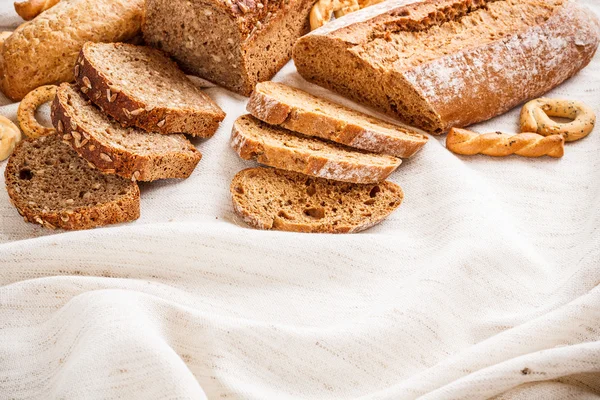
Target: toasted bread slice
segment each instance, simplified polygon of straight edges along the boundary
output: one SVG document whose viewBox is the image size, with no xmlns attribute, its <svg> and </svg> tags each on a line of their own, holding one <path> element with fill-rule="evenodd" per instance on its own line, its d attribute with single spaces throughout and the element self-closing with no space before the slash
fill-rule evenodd
<svg viewBox="0 0 600 400">
<path fill-rule="evenodd" d="M 226 115 L 210 98 L 194 85 L 172 60 L 159 50 L 148 47 L 122 43 L 89 43 L 84 44 L 74 71 L 77 83 L 86 96 L 124 126 L 136 126 L 147 131 L 165 133 L 183 133 L 206 138 L 212 136 Z"/>
<path fill-rule="evenodd" d="M 166 178 L 187 178 L 192 172 L 202 156 L 182 134 L 166 135 L 146 132 L 136 128 L 125 128 L 105 115 L 85 98 L 76 86 L 64 83 L 59 88 L 52 106 L 52 121 L 60 135 L 84 158 L 96 167 L 106 173 L 115 173 L 126 178 L 142 181 L 150 181 Z"/>
<path fill-rule="evenodd" d="M 363 151 L 351 149 L 337 144 L 306 136 L 297 134 L 280 127 L 269 125 L 249 115 L 245 115 L 238 118 L 234 123 L 232 131 L 231 145 L 243 159 L 256 159 L 259 163 L 282 169 L 294 171 L 313 176 L 341 181 L 357 183 L 376 183 L 384 180 L 401 164 L 401 160 L 392 156 L 369 153 Z"/>
<path fill-rule="evenodd" d="M 127 179 L 114 175 L 107 175 L 92 167 L 56 135 L 52 135 L 33 139 L 27 139 L 19 143 L 7 164 L 5 172 L 6 186 L 10 200 L 27 222 L 37 223 L 50 229 L 59 228 L 70 230 L 88 229 L 100 226 L 136 220 L 140 213 L 140 193 L 137 184 Z"/>
<path fill-rule="evenodd" d="M 428 140 L 427 136 L 416 131 L 385 122 L 335 103 L 312 95 L 299 89 L 275 82 L 268 81 L 258 83 L 247 104 L 247 110 L 255 117 L 267 123 L 280 126 L 305 135 L 318 137 L 356 148 L 377 153 L 383 153 L 402 158 L 408 158 L 412 156 L 424 146 Z"/>
<path fill-rule="evenodd" d="M 232 181 L 231 188 L 234 210 L 248 224 L 259 229 L 271 229 L 300 232 L 345 233 L 357 232 L 370 228 L 384 219 L 400 205 L 403 199 L 403 192 L 399 186 L 388 181 L 377 184 L 355 184 L 310 177 L 294 172 L 268 168 L 251 168 L 239 172 Z"/>
</svg>

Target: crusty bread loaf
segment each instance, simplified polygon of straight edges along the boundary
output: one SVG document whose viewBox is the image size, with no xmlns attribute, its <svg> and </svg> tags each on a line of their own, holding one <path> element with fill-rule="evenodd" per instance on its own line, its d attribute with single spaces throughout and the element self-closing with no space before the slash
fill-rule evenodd
<svg viewBox="0 0 600 400">
<path fill-rule="evenodd" d="M 51 135 L 34 139 L 26 139 L 18 145 L 8 161 L 5 172 L 6 187 L 10 200 L 27 222 L 37 223 L 51 229 L 58 228 L 72 230 L 87 229 L 105 225 L 131 221 L 139 218 L 140 208 L 140 193 L 137 184 L 115 175 L 106 175 L 93 168 L 56 135 Z"/>
<path fill-rule="evenodd" d="M 73 70 L 78 54 L 85 42 L 106 42 L 125 41 L 140 33 L 144 0 L 63 0 L 31 21 L 20 26 L 5 42 L 1 49 L 0 86 L 5 95 L 14 100 L 20 100 L 30 91 L 42 85 L 73 81 Z"/>
<path fill-rule="evenodd" d="M 278 125 L 292 131 L 301 133 L 305 135 L 318 137 L 363 150 L 406 158 L 410 157 L 423 147 L 428 140 L 427 136 L 410 129 L 391 124 L 385 122 L 324 99 L 316 97 L 301 90 L 279 83 L 269 81 L 257 84 L 247 104 L 247 109 L 254 117 L 273 125 Z"/>
<path fill-rule="evenodd" d="M 171 133 L 186 133 L 193 136 L 210 137 L 214 134 L 225 114 L 212 100 L 192 83 L 173 61 L 160 51 L 149 47 L 120 43 L 95 43 L 89 42 L 84 45 L 75 68 L 75 75 L 77 83 L 84 94 L 108 114 L 125 126 L 136 126 L 150 132 Z"/>
<path fill-rule="evenodd" d="M 239 172 L 234 178 L 231 185 L 231 193 L 235 212 L 248 224 L 259 229 L 271 229 L 300 232 L 343 233 L 358 232 L 369 228 L 380 222 L 401 205 L 403 193 L 399 186 L 387 181 L 376 184 L 358 184 L 339 182 L 318 178 L 313 178 L 294 172 L 268 168 L 251 168 Z"/>
<path fill-rule="evenodd" d="M 571 0 L 431 0 L 407 4 L 405 0 L 390 0 L 339 19 L 301 38 L 294 47 L 294 61 L 299 73 L 307 79 L 357 100 L 374 106 L 409 123 L 434 133 L 443 133 L 453 126 L 462 127 L 494 117 L 530 98 L 538 97 L 570 77 L 589 63 L 597 48 L 599 40 L 599 22 L 592 12 Z"/>
<path fill-rule="evenodd" d="M 58 88 L 56 97 L 52 105 L 52 121 L 59 134 L 84 158 L 97 168 L 106 173 L 114 173 L 129 179 L 141 181 L 150 181 L 167 178 L 187 178 L 192 172 L 202 156 L 182 134 L 165 135 L 147 132 L 134 128 L 125 128 L 102 113 L 100 109 L 91 104 L 73 84 L 64 83 Z"/>
<path fill-rule="evenodd" d="M 207 79 L 238 93 L 248 96 L 257 82 L 268 80 L 289 60 L 294 41 L 309 30 L 308 16 L 314 0 L 208 0 L 204 1 L 170 0 L 146 0 L 146 16 L 143 28 L 144 36 L 147 43 L 164 50 L 175 58 L 186 71 Z"/>
<path fill-rule="evenodd" d="M 245 115 L 238 118 L 234 123 L 232 131 L 231 144 L 234 149 L 242 159 L 254 159 L 262 164 L 282 169 L 299 172 L 308 175 L 347 182 L 360 183 L 376 183 L 384 180 L 401 164 L 401 160 L 392 156 L 369 153 L 313 138 L 297 134 L 280 127 L 269 125 L 249 115 Z"/>
</svg>

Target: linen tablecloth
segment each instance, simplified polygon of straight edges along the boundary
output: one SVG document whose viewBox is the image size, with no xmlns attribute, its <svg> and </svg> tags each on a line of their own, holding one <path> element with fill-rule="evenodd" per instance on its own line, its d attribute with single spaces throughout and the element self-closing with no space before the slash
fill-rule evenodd
<svg viewBox="0 0 600 400">
<path fill-rule="evenodd" d="M 564 159 L 459 157 L 444 149 L 444 137 L 434 137 L 416 157 L 406 161 L 390 179 L 405 189 L 405 203 L 382 224 L 362 234 L 334 236 L 249 230 L 233 213 L 229 195 L 230 180 L 239 170 L 256 165 L 239 159 L 227 142 L 234 119 L 243 113 L 246 99 L 218 87 L 205 90 L 228 114 L 212 140 L 193 140 L 204 157 L 190 179 L 142 184 L 142 216 L 137 222 L 83 232 L 49 231 L 25 222 L 10 204 L 0 176 L 0 399 L 485 399 L 593 399 L 600 395 L 600 131 L 567 146 Z M 587 68 L 548 95 L 585 101 L 600 115 L 600 54 Z M 290 63 L 274 78 L 375 115 L 379 115 L 303 80 Z M 480 132 L 517 132 L 519 108 L 473 128 Z M 0 5 L 0 25 L 11 30 L 20 23 L 8 0 Z M 2 97 L 0 113 L 14 120 L 17 106 Z M 582 1 L 600 15 L 600 1 Z"/>
</svg>

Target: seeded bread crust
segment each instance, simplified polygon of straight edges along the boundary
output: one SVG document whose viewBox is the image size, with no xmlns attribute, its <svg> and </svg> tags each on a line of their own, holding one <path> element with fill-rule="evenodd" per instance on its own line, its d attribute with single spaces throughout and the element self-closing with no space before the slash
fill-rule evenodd
<svg viewBox="0 0 600 400">
<path fill-rule="evenodd" d="M 150 132 L 159 132 L 164 134 L 175 133 L 184 133 L 194 136 L 206 138 L 212 137 L 216 131 L 221 121 L 225 118 L 225 114 L 209 97 L 194 86 L 185 75 L 162 51 L 151 48 L 122 43 L 108 44 L 98 44 L 89 42 L 83 46 L 74 69 L 74 74 L 78 85 L 83 93 L 106 113 L 114 118 L 124 126 L 136 126 Z M 104 68 L 115 68 L 110 59 L 104 60 L 107 65 L 98 65 L 88 55 L 89 49 L 101 46 L 113 46 L 117 49 L 149 53 L 153 58 L 159 58 L 163 66 L 168 64 L 171 73 L 177 76 L 179 80 L 189 82 L 189 89 L 195 92 L 199 104 L 209 106 L 210 110 L 200 110 L 196 108 L 174 108 L 167 105 L 160 107 L 153 107 L 136 97 L 127 86 L 121 85 L 117 82 L 113 82 L 102 72 Z M 147 82 L 148 87 L 152 87 L 152 82 Z M 153 68 L 152 64 L 147 68 Z"/>
<path fill-rule="evenodd" d="M 356 184 L 339 182 L 318 178 L 311 178 L 295 172 L 260 167 L 242 170 L 233 178 L 230 189 L 234 211 L 249 225 L 258 229 L 313 233 L 354 233 L 363 231 L 381 222 L 402 204 L 403 197 L 402 189 L 394 183 L 387 181 L 376 184 Z"/>
<path fill-rule="evenodd" d="M 68 105 L 67 93 L 76 93 L 83 97 L 76 87 L 65 83 L 59 87 L 51 108 L 51 115 L 53 123 L 58 132 L 67 143 L 93 166 L 105 173 L 115 174 L 134 181 L 153 181 L 158 179 L 175 178 L 187 178 L 193 171 L 201 158 L 201 154 L 190 142 L 187 151 L 175 152 L 159 152 L 147 155 L 135 154 L 120 146 L 114 144 L 106 145 L 95 137 L 95 132 L 91 129 L 86 129 L 72 113 Z"/>
<path fill-rule="evenodd" d="M 292 132 L 276 126 L 271 126 L 249 115 L 243 115 L 235 121 L 232 130 L 231 145 L 241 158 L 247 160 L 255 160 L 262 164 L 281 169 L 298 172 L 307 175 L 346 182 L 359 183 L 375 183 L 383 181 L 401 164 L 402 160 L 390 156 L 367 153 L 301 135 L 297 135 Z M 262 135 L 279 138 L 278 142 L 263 140 Z M 287 142 L 295 143 L 289 146 Z"/>
<path fill-rule="evenodd" d="M 140 214 L 140 192 L 137 184 L 118 177 L 107 178 L 113 180 L 120 180 L 123 187 L 123 194 L 113 201 L 86 206 L 64 208 L 44 211 L 35 209 L 31 204 L 39 200 L 25 196 L 22 188 L 23 182 L 20 176 L 24 167 L 31 168 L 36 161 L 42 163 L 42 160 L 29 160 L 21 155 L 27 147 L 34 145 L 48 146 L 57 149 L 68 147 L 56 134 L 35 139 L 26 139 L 18 144 L 7 164 L 5 171 L 5 182 L 10 201 L 15 206 L 26 222 L 37 223 L 48 229 L 82 230 L 102 226 L 132 221 L 138 219 Z M 44 160 L 49 162 L 44 165 L 45 173 L 55 174 L 57 180 L 61 180 L 62 174 L 68 174 L 68 164 L 63 167 L 49 164 L 51 160 Z M 86 163 L 75 152 L 69 149 L 73 156 L 68 163 Z M 100 171 L 86 166 L 89 170 L 87 176 L 102 175 Z M 34 176 L 39 172 L 35 169 L 30 173 Z M 64 196 L 60 192 L 56 196 Z"/>
<path fill-rule="evenodd" d="M 324 99 L 318 98 L 298 89 L 274 82 L 269 82 L 258 83 L 247 104 L 247 109 L 254 117 L 273 125 L 278 125 L 292 131 L 301 133 L 305 135 L 318 137 L 352 147 L 368 151 L 387 154 L 402 158 L 410 158 L 427 143 L 428 137 L 413 130 L 390 124 Z"/>
</svg>

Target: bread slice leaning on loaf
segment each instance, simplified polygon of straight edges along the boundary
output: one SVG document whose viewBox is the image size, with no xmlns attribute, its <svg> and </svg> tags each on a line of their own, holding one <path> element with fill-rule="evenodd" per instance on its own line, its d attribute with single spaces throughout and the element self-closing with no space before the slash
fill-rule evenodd
<svg viewBox="0 0 600 400">
<path fill-rule="evenodd" d="M 391 124 L 385 122 L 324 99 L 319 98 L 301 90 L 279 83 L 269 81 L 257 84 L 247 104 L 247 109 L 254 117 L 273 125 L 278 125 L 292 131 L 301 133 L 305 135 L 318 137 L 352 147 L 368 151 L 387 154 L 402 158 L 409 158 L 424 146 L 428 140 L 427 136 L 410 129 Z"/>
<path fill-rule="evenodd" d="M 232 130 L 231 145 L 241 158 L 248 160 L 253 159 L 262 164 L 282 169 L 299 172 L 308 175 L 347 182 L 360 183 L 376 183 L 384 180 L 401 164 L 401 160 L 391 156 L 369 153 L 313 138 L 297 134 L 280 127 L 269 125 L 249 115 L 243 115 L 235 121 Z"/>
<path fill-rule="evenodd" d="M 538 97 L 578 72 L 590 62 L 598 46 L 600 34 L 600 24 L 593 12 L 571 0 L 438 0 L 420 1 L 406 5 L 406 0 L 389 0 L 334 21 L 298 40 L 294 47 L 293 56 L 298 72 L 305 78 L 361 102 L 371 105 L 412 125 L 437 134 L 445 132 L 452 127 L 461 127 L 489 119 L 505 112 L 528 99 Z"/>
<path fill-rule="evenodd" d="M 398 185 L 387 181 L 376 184 L 354 184 L 309 177 L 300 173 L 269 168 L 251 168 L 239 172 L 234 178 L 230 188 L 235 212 L 248 224 L 259 229 L 270 229 L 299 232 L 328 233 L 352 233 L 365 230 L 380 222 L 402 204 L 403 192 Z"/>
<path fill-rule="evenodd" d="M 27 222 L 37 223 L 47 228 L 60 228 L 68 230 L 79 230 L 136 220 L 140 213 L 140 193 L 137 184 L 116 175 L 107 175 L 91 167 L 56 134 L 35 139 L 26 139 L 17 145 L 6 166 L 5 177 L 7 192 L 12 203 Z"/>
<path fill-rule="evenodd" d="M 84 45 L 74 69 L 75 78 L 82 92 L 106 113 L 114 118 L 124 126 L 136 126 L 150 132 L 171 133 L 186 133 L 190 135 L 207 138 L 213 136 L 225 114 L 210 98 L 194 85 L 172 60 L 160 51 L 149 47 L 122 43 L 93 43 L 89 42 Z"/>
<path fill-rule="evenodd" d="M 125 128 L 107 116 L 85 98 L 75 85 L 63 83 L 58 89 L 52 105 L 51 113 L 53 124 L 63 139 L 71 145 L 76 152 L 97 168 L 106 173 L 113 173 L 136 181 L 149 181 L 168 178 L 187 178 L 193 171 L 200 160 L 202 156 L 191 143 L 181 134 L 166 135 L 146 132 L 136 128 Z"/>
</svg>

